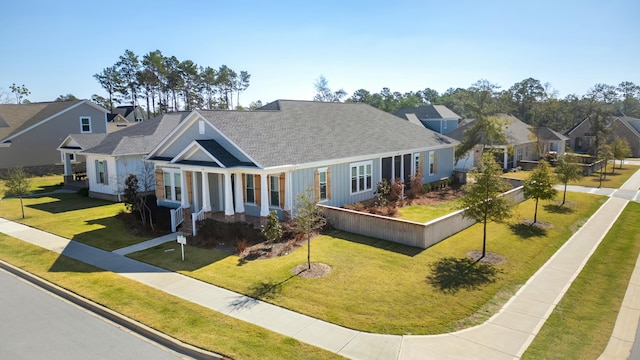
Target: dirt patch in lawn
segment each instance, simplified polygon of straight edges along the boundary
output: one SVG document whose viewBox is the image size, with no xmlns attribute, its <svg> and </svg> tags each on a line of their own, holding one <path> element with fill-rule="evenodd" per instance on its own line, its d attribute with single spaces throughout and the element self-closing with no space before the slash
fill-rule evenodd
<svg viewBox="0 0 640 360">
<path fill-rule="evenodd" d="M 503 264 L 507 261 L 504 257 L 498 254 L 491 252 L 486 252 L 485 256 L 481 260 L 480 258 L 482 255 L 482 251 L 475 250 L 467 253 L 468 258 L 481 263 L 493 265 Z"/>
<path fill-rule="evenodd" d="M 523 225 L 525 225 L 535 227 L 541 230 L 553 229 L 554 225 L 548 222 L 538 220 L 534 224 L 532 219 L 526 219 L 519 222 Z"/>
<path fill-rule="evenodd" d="M 320 278 L 328 275 L 332 270 L 331 266 L 321 263 L 310 263 L 310 270 L 307 263 L 298 265 L 291 270 L 293 274 L 299 277 L 306 278 Z"/>
</svg>

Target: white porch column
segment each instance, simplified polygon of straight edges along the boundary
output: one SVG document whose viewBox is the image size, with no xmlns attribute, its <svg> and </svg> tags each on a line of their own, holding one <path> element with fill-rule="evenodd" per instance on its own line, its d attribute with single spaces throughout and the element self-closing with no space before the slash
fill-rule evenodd
<svg viewBox="0 0 640 360">
<path fill-rule="evenodd" d="M 206 213 L 211 211 L 211 202 L 209 188 L 208 173 L 207 173 L 203 171 L 202 174 L 202 198 L 203 204 L 202 202 L 203 209 Z"/>
<path fill-rule="evenodd" d="M 192 176 L 192 185 L 191 183 L 193 193 L 192 198 L 195 211 L 197 211 L 201 210 L 202 206 L 200 205 L 201 203 L 200 197 L 197 185 L 197 173 L 193 171 Z"/>
<path fill-rule="evenodd" d="M 292 179 L 292 172 L 286 172 L 285 175 L 285 197 L 284 206 L 285 206 L 284 210 L 289 211 L 293 210 L 293 200 Z"/>
<path fill-rule="evenodd" d="M 65 176 L 69 176 L 73 175 L 72 172 L 71 162 L 70 160 L 71 156 L 69 153 L 62 151 L 61 151 L 64 156 L 64 174 Z"/>
<path fill-rule="evenodd" d="M 225 215 L 230 216 L 234 215 L 233 196 L 232 186 L 231 175 L 230 173 L 224 173 L 224 209 Z"/>
<path fill-rule="evenodd" d="M 270 190 L 269 185 L 267 180 L 269 175 L 263 174 L 262 173 L 260 177 L 261 181 L 261 200 L 260 217 L 264 217 L 268 216 L 269 212 L 269 196 Z"/>
<path fill-rule="evenodd" d="M 184 208 L 189 208 L 190 206 L 188 198 L 188 192 L 186 178 L 186 171 L 181 170 L 180 175 L 181 185 L 181 207 Z"/>
<path fill-rule="evenodd" d="M 243 186 L 243 178 L 242 180 L 243 174 L 239 173 L 234 174 L 235 180 L 234 187 L 235 205 L 235 209 L 236 213 L 244 213 L 245 211 L 244 207 Z"/>
<path fill-rule="evenodd" d="M 506 170 L 508 169 L 508 151 L 506 147 L 503 149 L 504 153 L 503 152 L 504 156 L 503 168 Z"/>
</svg>

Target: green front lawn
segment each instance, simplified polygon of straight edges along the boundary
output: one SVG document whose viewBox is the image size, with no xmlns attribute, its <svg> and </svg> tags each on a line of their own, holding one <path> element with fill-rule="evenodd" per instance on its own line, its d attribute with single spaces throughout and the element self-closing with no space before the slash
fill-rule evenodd
<svg viewBox="0 0 640 360">
<path fill-rule="evenodd" d="M 0 259 L 1 259 L 122 314 L 145 324 L 161 332 L 194 346 L 226 355 L 236 359 L 341 359 L 338 355 L 300 342 L 296 340 L 224 315 L 131 280 L 18 240 L 0 233 Z"/>
<path fill-rule="evenodd" d="M 527 225 L 519 225 L 519 221 L 533 218 L 533 200 L 526 201 L 517 206 L 510 224 L 489 224 L 487 250 L 506 257 L 507 262 L 497 267 L 502 271 L 497 281 L 476 289 L 461 289 L 455 293 L 443 292 L 427 282 L 430 264 L 444 257 L 465 257 L 468 251 L 482 249 L 482 225 L 475 225 L 428 249 L 424 250 L 338 231 L 313 239 L 311 243 L 311 261 L 329 264 L 333 270 L 328 276 L 318 279 L 304 279 L 293 275 L 290 270 L 295 266 L 306 262 L 306 245 L 286 256 L 270 260 L 244 261 L 235 255 L 187 246 L 185 250 L 185 261 L 181 262 L 179 247 L 173 242 L 130 255 L 134 258 L 150 263 L 312 316 L 354 329 L 377 333 L 402 334 L 439 334 L 480 323 L 492 315 L 595 211 L 607 198 L 586 194 L 570 193 L 566 196 L 573 206 L 561 208 L 545 203 L 540 203 L 538 220 L 553 223 L 553 228 L 545 231 L 536 231 Z"/>
<path fill-rule="evenodd" d="M 629 165 L 623 164 L 622 169 L 618 168 L 618 162 L 613 174 L 611 165 L 607 166 L 606 179 L 603 178 L 602 185 L 603 188 L 620 188 L 634 173 L 640 169 L 640 166 Z M 568 185 L 572 185 L 592 187 L 598 187 L 600 184 L 600 172 L 595 173 L 584 177 L 578 181 L 568 183 Z M 532 171 L 519 171 L 517 172 L 507 173 L 503 176 L 523 180 L 528 178 L 531 172 Z"/>
<path fill-rule="evenodd" d="M 124 204 L 89 198 L 73 194 L 60 193 L 56 194 L 24 198 L 25 219 L 22 219 L 19 199 L 7 198 L 0 200 L 0 217 L 15 221 L 70 239 L 109 251 L 135 244 L 149 239 L 149 237 L 140 237 L 128 234 L 122 221 L 114 216 L 125 209 Z"/>
<path fill-rule="evenodd" d="M 418 222 L 425 223 L 451 213 L 457 210 L 457 201 L 447 201 L 437 205 L 413 205 L 400 208 L 396 217 L 400 219 Z"/>
<path fill-rule="evenodd" d="M 50 192 L 62 188 L 63 179 L 63 175 L 49 175 L 45 176 L 34 177 L 30 178 L 30 191 L 35 194 L 39 193 Z M 0 178 L 0 198 L 5 195 L 6 189 L 4 185 L 4 181 Z"/>
<path fill-rule="evenodd" d="M 626 208 L 558 305 L 530 346 L 524 354 L 523 359 L 595 359 L 602 354 L 608 343 L 632 273 L 640 252 L 640 203 L 630 202 Z"/>
</svg>

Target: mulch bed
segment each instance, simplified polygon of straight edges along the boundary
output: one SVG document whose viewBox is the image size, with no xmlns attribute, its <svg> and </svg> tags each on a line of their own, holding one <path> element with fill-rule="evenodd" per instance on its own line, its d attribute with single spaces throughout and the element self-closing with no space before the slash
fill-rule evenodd
<svg viewBox="0 0 640 360">
<path fill-rule="evenodd" d="M 520 222 L 521 224 L 529 226 L 531 226 L 544 230 L 551 229 L 555 226 L 553 224 L 543 221 L 538 220 L 534 224 L 532 219 L 525 219 Z"/>
<path fill-rule="evenodd" d="M 309 269 L 307 263 L 298 265 L 291 270 L 293 274 L 299 277 L 306 278 L 320 278 L 325 276 L 329 274 L 332 270 L 331 266 L 321 263 L 311 263 L 311 268 Z"/>
<path fill-rule="evenodd" d="M 507 261 L 504 257 L 498 254 L 491 252 L 486 252 L 485 257 L 484 257 L 478 261 L 481 263 L 495 265 L 501 264 Z M 467 253 L 467 257 L 477 262 L 482 255 L 482 251 L 476 250 Z"/>
</svg>

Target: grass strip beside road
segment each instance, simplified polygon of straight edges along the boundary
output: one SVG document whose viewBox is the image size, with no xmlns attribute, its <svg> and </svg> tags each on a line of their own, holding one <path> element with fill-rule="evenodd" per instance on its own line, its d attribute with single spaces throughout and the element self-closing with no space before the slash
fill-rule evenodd
<svg viewBox="0 0 640 360">
<path fill-rule="evenodd" d="M 621 170 L 617 164 L 613 174 L 611 165 L 607 167 L 606 178 L 603 178 L 602 185 L 603 188 L 610 188 L 617 189 L 621 187 L 634 173 L 640 169 L 640 166 L 629 165 L 623 164 Z M 596 187 L 600 186 L 600 172 L 596 172 L 588 176 L 585 176 L 577 181 L 570 182 L 568 185 L 572 185 L 590 187 Z M 513 178 L 523 180 L 528 178 L 532 171 L 519 171 L 517 172 L 504 173 L 504 177 Z"/>
<path fill-rule="evenodd" d="M 0 258 L 5 261 L 124 315 L 189 344 L 238 359 L 342 359 L 338 355 L 300 342 L 296 340 L 221 314 L 112 273 L 108 272 L 13 238 L 0 233 Z"/>
<path fill-rule="evenodd" d="M 527 359 L 595 359 L 602 354 L 610 338 L 632 273 L 640 252 L 640 203 L 630 202 L 610 231 L 546 322 L 522 358 Z"/>
</svg>

